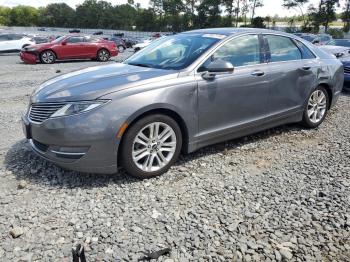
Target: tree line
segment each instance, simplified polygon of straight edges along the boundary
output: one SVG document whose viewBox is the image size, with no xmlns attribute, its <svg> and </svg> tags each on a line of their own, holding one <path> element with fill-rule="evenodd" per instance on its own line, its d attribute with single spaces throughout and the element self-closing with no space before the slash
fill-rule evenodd
<svg viewBox="0 0 350 262">
<path fill-rule="evenodd" d="M 128 4 L 114 5 L 107 1 L 99 0 L 86 0 L 74 9 L 64 3 L 55 3 L 39 8 L 20 5 L 12 8 L 0 6 L 0 25 L 13 26 L 26 26 L 96 28 L 147 31 L 172 31 L 176 32 L 198 28 L 237 26 L 258 27 L 274 26 L 279 20 L 287 21 L 292 25 L 297 21 L 302 22 L 302 30 L 306 32 L 317 32 L 321 25 L 328 29 L 331 22 L 337 18 L 336 9 L 340 5 L 339 0 L 320 0 L 318 5 L 309 5 L 309 0 L 284 0 L 283 5 L 286 9 L 296 9 L 300 15 L 289 18 L 271 17 L 256 17 L 256 10 L 264 5 L 264 0 L 150 0 L 149 8 L 143 8 L 132 0 L 128 0 Z M 349 31 L 350 9 L 349 0 L 345 0 L 345 5 L 340 16 L 344 22 L 344 30 Z M 304 11 L 307 6 L 307 12 Z"/>
</svg>

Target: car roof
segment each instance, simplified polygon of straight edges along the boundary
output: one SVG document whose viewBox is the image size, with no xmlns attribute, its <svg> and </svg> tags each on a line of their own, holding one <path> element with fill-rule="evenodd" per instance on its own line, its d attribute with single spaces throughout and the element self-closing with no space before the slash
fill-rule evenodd
<svg viewBox="0 0 350 262">
<path fill-rule="evenodd" d="M 217 34 L 229 36 L 231 35 L 249 33 L 270 33 L 274 34 L 279 33 L 277 34 L 292 35 L 280 31 L 264 29 L 254 28 L 234 28 L 229 27 L 225 28 L 216 28 L 204 29 L 200 29 L 188 31 L 182 33 L 189 34 L 193 33 L 196 34 Z"/>
</svg>

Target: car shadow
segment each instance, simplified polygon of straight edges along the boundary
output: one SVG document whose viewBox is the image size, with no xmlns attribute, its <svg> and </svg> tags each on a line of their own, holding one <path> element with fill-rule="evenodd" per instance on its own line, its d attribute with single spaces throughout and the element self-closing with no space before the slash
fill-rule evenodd
<svg viewBox="0 0 350 262">
<path fill-rule="evenodd" d="M 118 185 L 142 182 L 142 180 L 131 177 L 121 168 L 118 170 L 118 174 L 89 174 L 66 170 L 38 156 L 32 151 L 28 142 L 24 139 L 14 144 L 6 153 L 4 163 L 7 170 L 11 171 L 17 180 L 25 180 L 30 183 L 39 184 L 43 184 L 48 187 L 69 188 L 84 188 L 103 187 L 109 184 L 114 184 Z M 301 130 L 300 125 L 292 124 L 266 130 L 252 135 L 216 144 L 202 148 L 195 152 L 180 156 L 174 166 L 178 167 L 194 160 L 202 158 L 203 156 L 220 153 L 230 150 L 233 150 L 239 147 L 272 137 L 281 135 L 281 133 L 286 133 Z"/>
<path fill-rule="evenodd" d="M 64 169 L 36 155 L 32 150 L 27 140 L 23 139 L 14 144 L 7 152 L 5 156 L 4 163 L 7 170 L 11 171 L 17 180 L 24 180 L 30 183 L 37 184 L 43 184 L 48 187 L 65 188 L 89 188 L 104 187 L 110 184 L 127 184 L 137 182 L 140 180 L 129 176 L 122 170 L 118 171 L 118 175 L 114 174 L 97 174 L 81 173 Z"/>
</svg>

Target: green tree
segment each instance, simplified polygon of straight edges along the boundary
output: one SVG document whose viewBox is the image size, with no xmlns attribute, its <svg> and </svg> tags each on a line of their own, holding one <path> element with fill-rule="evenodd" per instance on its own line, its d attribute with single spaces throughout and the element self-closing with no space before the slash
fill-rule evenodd
<svg viewBox="0 0 350 262">
<path fill-rule="evenodd" d="M 110 22 L 111 17 L 113 17 L 113 7 L 111 3 L 106 1 L 86 0 L 82 4 L 77 6 L 76 11 L 76 24 L 78 27 L 93 28 L 112 28 L 112 24 Z"/>
<path fill-rule="evenodd" d="M 304 27 L 306 24 L 306 22 L 304 13 L 303 9 L 305 5 L 306 4 L 310 1 L 308 0 L 284 0 L 283 5 L 285 7 L 288 9 L 294 8 L 292 9 L 297 9 L 299 10 L 302 17 L 303 25 Z"/>
<path fill-rule="evenodd" d="M 32 26 L 37 25 L 38 19 L 38 9 L 28 6 L 18 5 L 20 6 L 13 7 L 10 11 L 9 16 L 9 20 L 8 25 L 13 26 Z"/>
<path fill-rule="evenodd" d="M 123 5 L 118 5 L 114 7 L 113 8 L 112 16 L 110 18 L 110 23 L 112 28 L 128 30 L 132 30 L 132 26 L 136 25 L 136 20 L 138 13 L 138 12 L 135 8 L 135 7 L 129 4 L 121 4 Z"/>
<path fill-rule="evenodd" d="M 318 7 L 319 8 L 310 7 L 311 13 L 310 17 L 315 29 L 318 29 L 321 24 L 325 27 L 325 32 L 327 32 L 329 27 L 329 24 L 336 19 L 336 15 L 335 10 L 337 5 L 338 6 L 339 4 L 339 0 L 320 0 Z"/>
<path fill-rule="evenodd" d="M 10 16 L 11 8 L 0 6 L 0 25 L 9 25 L 10 21 Z"/>
<path fill-rule="evenodd" d="M 167 22 L 166 26 L 168 30 L 174 31 L 178 32 L 182 30 L 183 26 L 183 17 L 181 14 L 185 13 L 186 9 L 185 5 L 184 4 L 181 0 L 164 0 L 163 5 L 164 7 L 165 19 Z"/>
<path fill-rule="evenodd" d="M 345 32 L 349 32 L 350 28 L 350 0 L 346 0 L 345 5 L 344 11 L 341 15 L 341 18 L 344 23 L 343 27 L 343 31 Z"/>
<path fill-rule="evenodd" d="M 253 23 L 253 21 L 252 21 L 255 17 L 255 14 L 256 8 L 264 6 L 263 5 L 263 0 L 249 0 L 250 2 L 251 10 L 251 23 Z"/>
<path fill-rule="evenodd" d="M 135 21 L 137 30 L 146 31 L 154 31 L 154 25 L 156 22 L 156 18 L 154 13 L 152 9 L 140 9 L 139 11 L 138 9 L 138 14 Z"/>
<path fill-rule="evenodd" d="M 41 9 L 39 9 L 40 16 L 39 17 L 39 25 L 43 26 L 60 27 L 69 27 L 74 25 L 75 14 L 75 10 L 64 3 L 53 3 L 55 4 L 50 4 L 45 7 Z"/>
<path fill-rule="evenodd" d="M 198 14 L 197 21 L 197 26 L 201 28 L 216 27 L 220 26 L 221 24 L 221 19 L 220 12 L 221 14 L 220 7 L 220 0 L 203 0 L 197 9 Z"/>
</svg>

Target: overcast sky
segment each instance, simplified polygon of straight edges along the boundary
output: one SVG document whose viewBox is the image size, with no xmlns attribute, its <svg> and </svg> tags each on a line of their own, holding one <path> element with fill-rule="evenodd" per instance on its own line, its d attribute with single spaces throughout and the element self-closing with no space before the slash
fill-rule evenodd
<svg viewBox="0 0 350 262">
<path fill-rule="evenodd" d="M 294 15 L 299 13 L 294 10 L 287 10 L 282 7 L 283 0 L 264 0 L 264 7 L 257 9 L 256 16 L 274 16 L 276 13 L 280 16 L 289 16 Z M 25 5 L 29 5 L 37 7 L 40 6 L 44 6 L 50 3 L 57 3 L 64 2 L 74 8 L 78 4 L 82 3 L 85 0 L 0 0 L 0 5 L 13 7 L 20 4 Z M 134 1 L 140 3 L 142 7 L 148 7 L 149 0 L 136 0 Z M 127 0 L 108 0 L 113 4 L 123 4 L 127 2 Z M 310 0 L 310 4 L 317 4 L 320 0 Z M 340 0 L 343 1 L 345 0 Z"/>
</svg>

